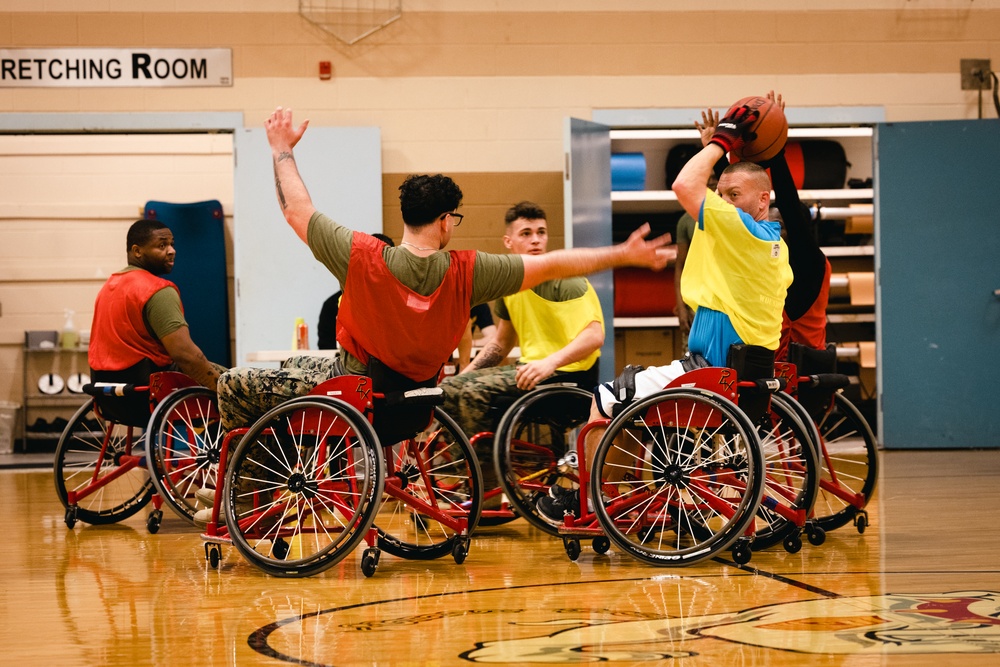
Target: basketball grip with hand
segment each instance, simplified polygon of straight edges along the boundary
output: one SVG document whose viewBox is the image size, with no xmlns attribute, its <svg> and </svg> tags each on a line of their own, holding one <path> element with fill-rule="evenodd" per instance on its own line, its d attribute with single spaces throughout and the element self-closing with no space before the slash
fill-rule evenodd
<svg viewBox="0 0 1000 667">
<path fill-rule="evenodd" d="M 750 129 L 759 116 L 759 112 L 745 105 L 742 105 L 730 111 L 717 125 L 710 142 L 719 145 L 727 154 L 748 141 L 752 141 L 756 136 Z"/>
</svg>

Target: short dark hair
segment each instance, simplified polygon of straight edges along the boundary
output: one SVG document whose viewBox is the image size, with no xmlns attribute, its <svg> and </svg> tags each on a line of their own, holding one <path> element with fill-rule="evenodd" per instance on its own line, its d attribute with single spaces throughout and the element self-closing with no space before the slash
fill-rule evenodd
<svg viewBox="0 0 1000 667">
<path fill-rule="evenodd" d="M 381 241 L 390 247 L 394 247 L 395 245 L 392 239 L 388 236 L 384 234 L 379 233 L 375 233 L 371 235 L 377 239 Z"/>
<path fill-rule="evenodd" d="M 544 210 L 536 204 L 530 201 L 523 201 L 514 205 L 506 212 L 505 219 L 506 224 L 509 225 L 516 220 L 520 218 L 531 220 L 538 219 L 547 220 Z"/>
<path fill-rule="evenodd" d="M 404 223 L 412 227 L 422 227 L 436 220 L 443 214 L 456 210 L 462 201 L 462 192 L 456 183 L 449 177 L 439 174 L 434 176 L 426 175 L 411 175 L 399 186 L 401 211 Z"/>
<path fill-rule="evenodd" d="M 157 220 L 145 219 L 141 219 L 135 221 L 130 227 L 127 234 L 127 243 L 126 250 L 129 252 L 134 245 L 144 246 L 149 241 L 155 231 L 168 228 L 165 224 Z"/>
</svg>

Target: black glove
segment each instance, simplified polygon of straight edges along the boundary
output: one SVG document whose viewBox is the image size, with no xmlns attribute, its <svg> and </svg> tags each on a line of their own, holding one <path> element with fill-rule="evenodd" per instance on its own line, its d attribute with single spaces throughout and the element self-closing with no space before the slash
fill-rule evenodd
<svg viewBox="0 0 1000 667">
<path fill-rule="evenodd" d="M 710 142 L 719 145 L 727 154 L 735 148 L 741 147 L 745 142 L 756 138 L 755 134 L 749 131 L 750 126 L 760 117 L 758 111 L 744 105 L 735 109 L 721 120 L 717 126 Z"/>
</svg>

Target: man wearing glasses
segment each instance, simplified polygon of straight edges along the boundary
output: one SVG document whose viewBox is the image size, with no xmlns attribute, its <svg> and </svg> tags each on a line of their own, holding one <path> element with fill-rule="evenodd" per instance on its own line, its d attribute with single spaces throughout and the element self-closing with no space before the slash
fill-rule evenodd
<svg viewBox="0 0 1000 667">
<path fill-rule="evenodd" d="M 404 229 L 401 244 L 392 248 L 361 232 L 355 232 L 315 210 L 291 153 L 309 124 L 293 125 L 291 111 L 279 107 L 264 123 L 274 160 L 276 193 L 287 222 L 342 285 L 345 293 L 338 316 L 337 335 L 343 354 L 337 359 L 312 358 L 294 362 L 281 369 L 232 368 L 219 379 L 219 407 L 225 429 L 248 425 L 266 411 L 294 397 L 306 394 L 317 384 L 339 374 L 368 374 L 373 360 L 415 382 L 433 383 L 464 333 L 471 307 L 532 287 L 549 280 L 586 274 L 620 266 L 642 266 L 662 270 L 668 259 L 664 238 L 645 241 L 648 225 L 636 232 L 624 243 L 614 247 L 562 250 L 542 255 L 499 255 L 475 251 L 443 251 L 464 216 L 457 212 L 463 192 L 448 176 L 409 176 L 399 188 Z"/>
</svg>

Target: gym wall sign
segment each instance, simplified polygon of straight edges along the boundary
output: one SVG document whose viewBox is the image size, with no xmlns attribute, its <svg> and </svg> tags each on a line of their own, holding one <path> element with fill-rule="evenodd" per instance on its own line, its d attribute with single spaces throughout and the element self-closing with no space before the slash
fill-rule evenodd
<svg viewBox="0 0 1000 667">
<path fill-rule="evenodd" d="M 0 49 L 0 87 L 215 87 L 232 86 L 232 51 L 227 48 L 201 49 L 120 49 L 98 48 L 55 48 L 51 49 Z"/>
</svg>

